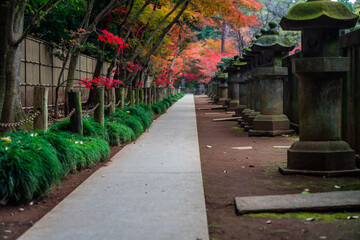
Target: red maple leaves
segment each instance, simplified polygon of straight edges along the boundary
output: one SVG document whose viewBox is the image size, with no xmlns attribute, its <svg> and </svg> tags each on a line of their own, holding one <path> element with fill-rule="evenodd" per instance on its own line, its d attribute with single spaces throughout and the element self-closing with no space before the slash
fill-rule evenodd
<svg viewBox="0 0 360 240">
<path fill-rule="evenodd" d="M 106 88 L 116 88 L 120 86 L 118 85 L 124 85 L 122 81 L 114 79 L 101 76 L 98 77 L 94 77 L 93 79 L 89 78 L 83 78 L 83 79 L 78 81 L 79 85 L 79 87 L 84 86 L 89 90 L 93 89 L 95 85 L 96 86 L 102 85 Z"/>
</svg>

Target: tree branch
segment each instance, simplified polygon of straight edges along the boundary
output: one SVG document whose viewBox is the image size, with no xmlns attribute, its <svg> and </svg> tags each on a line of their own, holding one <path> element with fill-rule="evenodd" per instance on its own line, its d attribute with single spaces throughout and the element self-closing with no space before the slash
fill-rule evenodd
<svg viewBox="0 0 360 240">
<path fill-rule="evenodd" d="M 186 0 L 186 1 L 179 13 L 177 15 L 169 25 L 165 28 L 160 36 L 157 40 L 153 47 L 150 50 L 145 57 L 144 56 L 145 61 L 156 51 L 161 44 L 162 44 L 163 40 L 168 33 L 176 22 L 178 22 L 178 21 L 180 17 L 184 12 L 188 6 L 190 1 L 191 0 Z"/>
<path fill-rule="evenodd" d="M 47 2 L 40 7 L 34 16 L 31 23 L 30 24 L 24 31 L 22 35 L 16 40 L 11 43 L 11 45 L 16 46 L 20 44 L 26 37 L 30 32 L 46 15 L 59 4 L 64 0 L 58 0 L 41 15 L 40 14 L 40 13 L 46 6 L 50 4 L 52 0 L 48 0 Z"/>
<path fill-rule="evenodd" d="M 165 22 L 172 14 L 185 0 L 180 0 L 174 7 L 162 20 L 157 26 L 155 29 L 146 41 L 141 49 L 134 53 L 131 57 L 129 61 L 133 61 L 136 58 L 143 52 L 150 43 L 156 34 L 160 29 L 160 28 Z M 187 0 L 186 5 L 188 5 L 188 0 Z"/>
</svg>

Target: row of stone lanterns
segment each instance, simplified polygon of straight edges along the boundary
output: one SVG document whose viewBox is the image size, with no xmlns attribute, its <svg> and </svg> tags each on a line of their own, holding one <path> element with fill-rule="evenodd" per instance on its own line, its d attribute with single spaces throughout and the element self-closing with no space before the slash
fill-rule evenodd
<svg viewBox="0 0 360 240">
<path fill-rule="evenodd" d="M 286 168 L 280 168 L 281 172 L 285 174 L 299 173 L 317 175 L 338 175 L 359 173 L 355 166 L 355 153 L 346 142 L 341 141 L 341 77 L 349 70 L 349 58 L 339 57 L 339 49 L 338 44 L 339 30 L 349 28 L 355 25 L 358 19 L 358 15 L 353 14 L 343 3 L 326 0 L 307 0 L 309 1 L 294 5 L 280 23 L 284 30 L 302 30 L 302 49 L 301 58 L 293 59 L 292 64 L 293 73 L 299 78 L 299 141 L 294 143 L 288 151 L 288 160 Z M 288 117 L 283 114 L 283 81 L 288 73 L 288 69 L 282 66 L 282 58 L 294 48 L 288 39 L 280 35 L 276 29 L 277 24 L 271 21 L 269 30 L 262 29 L 261 33 L 248 49 L 244 51 L 243 58 L 234 57 L 229 66 L 225 68 L 212 79 L 212 86 L 210 94 L 216 102 L 226 106 L 228 110 L 235 111 L 235 116 L 242 116 L 241 125 L 245 131 L 249 130 L 249 136 L 276 136 L 292 133 Z"/>
</svg>

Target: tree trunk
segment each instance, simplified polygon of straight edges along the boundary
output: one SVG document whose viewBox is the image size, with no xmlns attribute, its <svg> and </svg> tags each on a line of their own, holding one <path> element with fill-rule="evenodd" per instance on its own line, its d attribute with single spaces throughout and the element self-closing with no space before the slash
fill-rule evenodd
<svg viewBox="0 0 360 240">
<path fill-rule="evenodd" d="M 222 23 L 222 27 L 221 42 L 221 53 L 225 53 L 225 48 L 226 32 L 226 23 L 224 22 Z"/>
<path fill-rule="evenodd" d="M 93 79 L 97 77 L 101 76 L 101 74 L 104 62 L 104 51 L 105 45 L 104 41 L 99 43 L 99 47 L 100 51 L 98 53 L 97 60 L 94 73 L 93 75 Z M 89 95 L 87 102 L 87 105 L 97 105 L 96 98 L 94 91 L 98 87 L 95 85 L 93 90 L 90 90 Z M 110 79 L 110 76 L 109 77 Z"/>
<path fill-rule="evenodd" d="M 21 53 L 21 44 L 13 45 L 8 41 L 10 35 L 10 39 L 17 39 L 23 35 L 23 19 L 24 15 L 22 11 L 18 12 L 18 14 L 14 14 L 14 19 L 8 16 L 14 13 L 11 13 L 9 8 L 1 7 L 2 14 L 1 19 L 1 25 L 8 26 L 6 25 L 12 24 L 11 32 L 9 32 L 9 28 L 5 29 L 4 38 L 8 37 L 7 39 L 0 39 L 6 41 L 2 43 L 0 61 L 2 65 L 0 69 L 0 74 L 1 78 L 0 83 L 1 89 L 0 93 L 1 113 L 1 118 L 0 122 L 3 123 L 15 122 L 24 118 L 25 114 L 22 108 L 20 94 L 20 75 Z M 2 128 L 0 131 L 6 131 L 9 129 Z M 9 22 L 13 20 L 13 23 Z"/>
</svg>

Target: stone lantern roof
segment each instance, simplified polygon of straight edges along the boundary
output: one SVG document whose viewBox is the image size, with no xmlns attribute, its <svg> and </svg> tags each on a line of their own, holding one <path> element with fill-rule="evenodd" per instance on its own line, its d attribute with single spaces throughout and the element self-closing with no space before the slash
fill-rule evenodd
<svg viewBox="0 0 360 240">
<path fill-rule="evenodd" d="M 309 28 L 324 28 L 345 29 L 353 27 L 356 23 L 359 17 L 359 16 L 351 12 L 343 3 L 339 2 L 335 2 L 328 0 L 308 0 L 307 2 L 299 3 L 290 8 L 286 16 L 283 17 L 280 22 L 281 27 L 285 30 L 299 30 Z"/>
<path fill-rule="evenodd" d="M 262 29 L 261 31 L 263 35 L 256 40 L 251 46 L 251 50 L 255 52 L 265 51 L 282 52 L 287 52 L 291 51 L 294 47 L 292 44 L 285 36 L 279 35 L 279 33 L 276 29 L 277 24 L 274 22 L 270 22 L 269 25 L 270 29 L 268 30 Z"/>
</svg>

